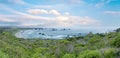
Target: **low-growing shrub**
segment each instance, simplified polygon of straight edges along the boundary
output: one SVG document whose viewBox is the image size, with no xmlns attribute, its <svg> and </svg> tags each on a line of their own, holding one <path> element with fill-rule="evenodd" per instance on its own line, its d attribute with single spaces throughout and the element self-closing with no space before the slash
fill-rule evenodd
<svg viewBox="0 0 120 58">
<path fill-rule="evenodd" d="M 66 54 L 61 58 L 76 58 L 74 54 Z"/>
<path fill-rule="evenodd" d="M 113 48 L 108 48 L 110 49 L 106 49 L 104 52 L 104 58 L 116 58 L 116 52 L 115 54 L 116 50 Z"/>
<path fill-rule="evenodd" d="M 99 51 L 95 50 L 88 50 L 81 52 L 78 57 L 79 58 L 101 58 L 101 53 Z"/>
<path fill-rule="evenodd" d="M 120 47 L 120 37 L 118 37 L 110 41 L 111 46 L 116 47 Z"/>
</svg>

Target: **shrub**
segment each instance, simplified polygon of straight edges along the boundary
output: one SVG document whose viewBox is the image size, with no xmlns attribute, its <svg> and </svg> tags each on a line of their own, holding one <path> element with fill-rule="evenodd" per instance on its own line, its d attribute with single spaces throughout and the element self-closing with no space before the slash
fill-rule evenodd
<svg viewBox="0 0 120 58">
<path fill-rule="evenodd" d="M 120 47 L 120 37 L 118 37 L 110 41 L 111 46 L 118 47 Z"/>
<path fill-rule="evenodd" d="M 33 54 L 34 55 L 30 58 L 48 58 L 46 56 L 41 54 L 42 53 L 37 53 Z"/>
<path fill-rule="evenodd" d="M 88 50 L 81 52 L 78 57 L 79 58 L 101 58 L 101 55 L 99 51 L 95 50 Z"/>
<path fill-rule="evenodd" d="M 114 50 L 114 48 L 110 48 L 104 51 L 104 58 L 116 58 L 115 48 Z"/>
<path fill-rule="evenodd" d="M 0 58 L 9 58 L 9 56 L 8 55 L 4 53 L 0 50 Z"/>
<path fill-rule="evenodd" d="M 76 58 L 74 54 L 66 54 L 61 58 Z"/>
</svg>

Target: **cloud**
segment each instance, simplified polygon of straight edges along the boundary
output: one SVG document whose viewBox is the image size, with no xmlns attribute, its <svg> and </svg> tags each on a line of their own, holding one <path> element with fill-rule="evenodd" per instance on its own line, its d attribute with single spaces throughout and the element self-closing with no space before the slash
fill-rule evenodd
<svg viewBox="0 0 120 58">
<path fill-rule="evenodd" d="M 57 16 L 58 15 L 60 15 L 60 13 L 56 10 L 50 10 L 49 13 Z"/>
<path fill-rule="evenodd" d="M 48 14 L 48 11 L 43 9 L 29 9 L 27 12 L 31 14 Z"/>
<path fill-rule="evenodd" d="M 78 20 L 82 23 L 79 24 L 82 25 L 91 26 L 89 25 L 97 26 L 101 25 L 100 22 L 101 21 L 95 20 L 87 16 L 84 17 L 80 20 Z"/>
<path fill-rule="evenodd" d="M 61 13 L 56 10 L 48 10 L 50 11 L 43 9 L 30 9 L 26 11 L 31 14 L 49 14 L 56 15 L 54 16 L 61 15 L 59 14 Z"/>
<path fill-rule="evenodd" d="M 61 15 L 53 17 L 39 17 L 35 16 L 37 17 L 32 16 L 34 17 L 27 15 L 19 15 L 21 16 L 16 16 L 12 17 L 12 16 L 7 17 L 7 16 L 5 17 L 9 20 L 5 20 L 4 23 L 6 21 L 7 22 L 11 20 L 7 18 L 11 18 L 12 19 L 13 17 L 13 20 L 17 20 L 13 22 L 19 22 L 20 23 L 19 26 L 32 26 L 30 25 L 37 26 L 38 25 L 44 27 L 71 27 L 78 26 L 76 27 L 87 26 L 99 26 L 100 22 L 96 20 L 92 19 L 89 17 L 83 17 L 75 16 L 67 15 L 69 16 L 63 15 Z M 2 18 L 3 20 L 6 18 Z"/>
<path fill-rule="evenodd" d="M 46 16 L 35 15 L 27 13 L 20 12 L 15 10 L 8 7 L 4 7 L 5 9 L 4 8 L 5 11 L 13 13 L 13 15 L 4 15 L 2 14 L 0 15 L 1 19 L 0 18 L 1 21 L 4 20 L 4 22 L 13 21 L 20 24 L 16 25 L 19 26 L 31 26 L 32 25 L 42 27 L 71 27 L 78 26 L 76 27 L 87 26 L 99 26 L 100 22 L 97 20 L 95 20 L 89 17 L 85 16 L 86 17 L 74 16 L 72 15 L 68 12 L 63 13 L 63 14 L 59 12 L 56 10 L 48 10 L 40 9 L 36 10 L 40 13 L 43 13 L 48 14 L 46 13 L 50 14 Z M 32 12 L 36 11 L 35 9 L 34 11 L 30 11 Z M 56 16 L 51 16 L 51 15 L 55 15 Z"/>
<path fill-rule="evenodd" d="M 77 27 L 84 26 L 99 26 L 100 24 L 100 22 L 96 20 L 89 18 L 91 17 L 84 16 L 86 17 L 73 16 L 59 16 L 57 17 L 58 23 L 60 22 L 61 24 L 61 22 L 68 25 L 69 26 L 79 26 Z"/>
<path fill-rule="evenodd" d="M 3 17 L 0 16 L 0 22 L 17 22 L 14 20 Z"/>
<path fill-rule="evenodd" d="M 118 11 L 105 11 L 104 14 L 115 15 L 117 16 L 120 15 L 120 12 Z"/>
<path fill-rule="evenodd" d="M 68 12 L 63 13 L 66 15 L 70 15 L 70 13 Z"/>
<path fill-rule="evenodd" d="M 110 3 L 111 2 L 116 0 L 100 0 L 100 2 L 98 2 L 95 6 L 99 8 L 105 5 Z"/>
<path fill-rule="evenodd" d="M 0 15 L 0 26 L 15 26 L 19 25 L 19 22 L 15 20 L 8 18 L 4 16 Z"/>
<path fill-rule="evenodd" d="M 96 20 L 91 19 L 91 18 L 86 16 L 84 17 L 74 16 L 70 15 L 70 13 L 69 12 L 65 12 L 64 14 L 61 13 L 56 10 L 43 10 L 46 12 L 43 14 L 47 14 L 51 15 L 51 14 L 56 16 L 51 18 L 52 17 L 48 17 L 48 20 L 46 21 L 50 26 L 52 24 L 49 22 L 54 22 L 55 23 L 56 21 L 56 24 L 53 25 L 58 25 L 61 26 L 59 25 L 66 27 L 64 26 L 68 27 L 66 26 L 72 26 L 76 25 L 81 26 L 88 26 L 93 25 L 93 26 L 97 25 L 101 25 L 98 23 L 101 23 Z M 36 12 L 38 14 L 42 14 L 40 13 L 42 12 L 39 13 L 39 12 L 41 9 L 38 9 L 31 12 Z M 47 25 L 46 23 L 45 25 Z M 49 24 L 49 23 L 50 23 L 51 24 Z M 39 11 L 38 11 L 38 10 L 39 10 Z"/>
<path fill-rule="evenodd" d="M 43 22 L 47 22 L 49 20 L 46 20 L 46 17 L 39 17 L 35 16 L 37 17 L 33 16 L 25 15 L 21 15 L 17 14 L 19 15 L 9 16 L 2 16 L 4 17 L 0 16 L 1 18 L 0 17 L 0 22 L 9 22 L 7 23 L 13 22 L 20 23 L 18 25 L 14 24 L 14 25 L 19 26 L 25 26 L 38 25 L 42 23 Z M 5 25 L 5 24 L 4 23 L 4 25 Z M 11 26 L 12 26 L 12 25 L 11 24 Z"/>
<path fill-rule="evenodd" d="M 59 11 L 57 10 L 67 11 L 73 7 L 74 6 L 76 5 L 71 5 L 64 3 L 66 4 L 62 3 L 63 4 L 57 3 L 59 4 L 46 5 L 31 5 L 34 6 L 29 9 L 45 9 L 50 11 L 51 10 L 56 10 Z M 61 0 L 59 0 L 59 1 L 60 1 Z"/>
</svg>

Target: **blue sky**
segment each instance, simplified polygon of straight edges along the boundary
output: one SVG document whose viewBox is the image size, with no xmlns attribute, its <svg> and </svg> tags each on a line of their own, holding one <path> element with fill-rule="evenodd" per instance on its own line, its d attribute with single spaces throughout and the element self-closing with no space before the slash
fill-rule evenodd
<svg viewBox="0 0 120 58">
<path fill-rule="evenodd" d="M 118 28 L 120 25 L 120 0 L 0 0 L 0 26 L 21 26 L 42 27 L 46 27 L 63 28 L 99 28 L 97 29 L 104 28 Z"/>
</svg>

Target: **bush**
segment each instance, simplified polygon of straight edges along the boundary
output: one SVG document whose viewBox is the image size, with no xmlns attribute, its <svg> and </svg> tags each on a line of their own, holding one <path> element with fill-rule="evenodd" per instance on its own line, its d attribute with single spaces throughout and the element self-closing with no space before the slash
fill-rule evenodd
<svg viewBox="0 0 120 58">
<path fill-rule="evenodd" d="M 99 51 L 95 50 L 88 50 L 81 52 L 78 57 L 79 58 L 101 58 L 101 55 Z"/>
<path fill-rule="evenodd" d="M 111 40 L 110 44 L 112 45 L 110 46 L 119 47 L 120 47 L 120 37 L 118 37 L 116 38 L 112 40 Z"/>
<path fill-rule="evenodd" d="M 66 54 L 61 58 L 76 58 L 74 54 Z"/>
<path fill-rule="evenodd" d="M 89 41 L 89 43 L 93 44 L 98 42 L 101 41 L 97 38 L 91 38 Z"/>
<path fill-rule="evenodd" d="M 4 53 L 0 50 L 0 58 L 9 58 L 9 56 L 8 55 Z"/>
<path fill-rule="evenodd" d="M 116 50 L 114 48 L 110 48 L 104 51 L 104 58 L 116 58 L 116 52 L 115 54 Z"/>
<path fill-rule="evenodd" d="M 34 55 L 30 58 L 48 58 L 46 56 L 41 54 L 42 53 L 37 53 L 33 54 Z"/>
</svg>

